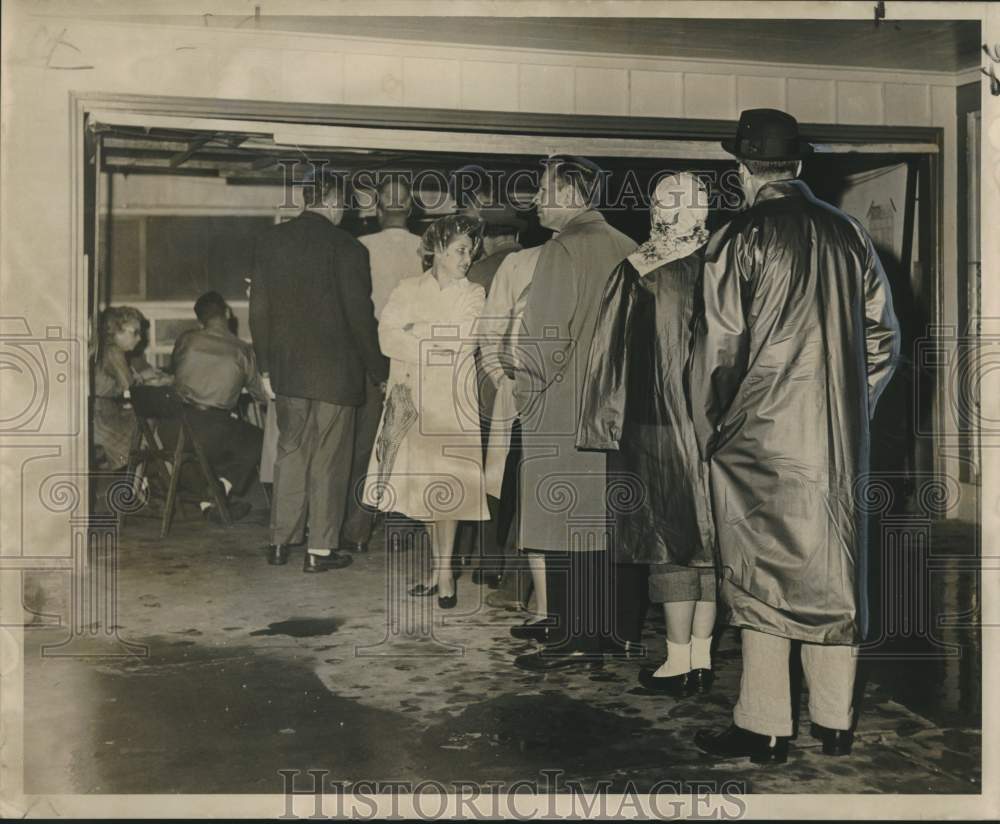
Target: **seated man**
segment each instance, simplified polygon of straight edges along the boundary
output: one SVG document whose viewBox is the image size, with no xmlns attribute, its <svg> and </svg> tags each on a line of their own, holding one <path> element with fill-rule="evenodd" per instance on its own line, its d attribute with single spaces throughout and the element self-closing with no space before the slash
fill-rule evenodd
<svg viewBox="0 0 1000 824">
<path fill-rule="evenodd" d="M 194 311 L 202 328 L 184 332 L 176 341 L 172 355 L 175 390 L 190 408 L 188 416 L 193 431 L 224 488 L 227 495 L 242 496 L 248 491 L 254 479 L 262 448 L 262 430 L 232 415 L 243 388 L 247 389 L 256 401 L 267 401 L 267 396 L 258 373 L 253 346 L 239 338 L 229 329 L 233 311 L 220 294 L 214 291 L 203 294 L 195 303 Z M 235 520 L 244 517 L 251 509 L 245 501 L 234 501 L 230 506 L 230 514 Z M 192 464 L 185 467 L 186 478 L 181 478 L 186 487 L 198 473 L 200 487 L 204 485 L 196 466 Z M 219 520 L 219 514 L 207 499 L 201 503 L 202 510 L 211 520 Z"/>
</svg>

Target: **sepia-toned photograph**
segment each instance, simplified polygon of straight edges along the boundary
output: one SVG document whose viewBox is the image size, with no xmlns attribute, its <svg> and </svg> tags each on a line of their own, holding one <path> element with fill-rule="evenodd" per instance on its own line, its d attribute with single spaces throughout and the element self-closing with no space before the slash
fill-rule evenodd
<svg viewBox="0 0 1000 824">
<path fill-rule="evenodd" d="M 362 819 L 996 819 L 1000 813 L 990 680 L 999 604 L 1000 422 L 1000 232 L 1000 8 L 987 3 L 535 1 L 13 0 L 3 3 L 0 224 L 0 813 L 5 817 Z"/>
</svg>

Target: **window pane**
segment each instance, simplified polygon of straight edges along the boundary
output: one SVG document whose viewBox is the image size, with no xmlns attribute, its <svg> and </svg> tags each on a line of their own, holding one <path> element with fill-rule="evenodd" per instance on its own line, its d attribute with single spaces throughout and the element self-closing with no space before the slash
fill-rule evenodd
<svg viewBox="0 0 1000 824">
<path fill-rule="evenodd" d="M 148 300 L 193 300 L 206 291 L 215 290 L 230 300 L 245 299 L 246 284 L 243 279 L 249 274 L 255 237 L 273 222 L 268 217 L 148 217 L 147 222 L 147 285 L 146 296 Z"/>
</svg>

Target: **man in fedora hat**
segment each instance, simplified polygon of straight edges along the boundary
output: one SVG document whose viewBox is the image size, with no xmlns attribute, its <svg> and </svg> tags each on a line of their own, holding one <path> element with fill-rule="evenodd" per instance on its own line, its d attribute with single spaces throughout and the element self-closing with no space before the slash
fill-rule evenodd
<svg viewBox="0 0 1000 824">
<path fill-rule="evenodd" d="M 857 646 L 868 626 L 865 586 L 866 521 L 858 492 L 869 466 L 869 422 L 880 395 L 892 375 L 899 351 L 899 331 L 888 282 L 870 238 L 856 220 L 817 198 L 798 177 L 802 161 L 813 149 L 801 139 L 795 118 L 779 110 L 761 109 L 742 112 L 736 138 L 721 145 L 736 157 L 748 209 L 716 233 L 707 246 L 704 276 L 704 315 L 697 321 L 688 369 L 690 399 L 700 454 L 708 463 L 722 574 L 721 597 L 730 613 L 729 623 L 742 629 L 743 675 L 733 723 L 724 733 L 699 732 L 695 743 L 717 757 L 748 757 L 757 763 L 785 761 L 792 728 L 789 671 L 791 641 L 800 642 L 814 735 L 822 740 L 824 754 L 850 753 Z"/>
</svg>

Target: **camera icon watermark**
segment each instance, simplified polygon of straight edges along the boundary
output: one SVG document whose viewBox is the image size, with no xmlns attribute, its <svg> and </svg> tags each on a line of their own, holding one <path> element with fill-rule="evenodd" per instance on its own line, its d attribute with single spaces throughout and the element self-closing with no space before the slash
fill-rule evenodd
<svg viewBox="0 0 1000 824">
<path fill-rule="evenodd" d="M 47 326 L 43 335 L 35 335 L 24 317 L 0 317 L 0 433 L 7 435 L 77 435 L 79 430 L 80 387 L 72 380 L 79 368 L 79 343 L 65 337 L 60 326 Z"/>
<path fill-rule="evenodd" d="M 463 337 L 458 324 L 439 323 L 432 326 L 430 337 L 420 341 L 418 368 L 410 376 L 416 386 L 415 399 L 419 410 L 418 423 L 422 435 L 437 436 L 481 433 L 485 421 L 492 421 L 493 410 L 483 408 L 482 397 L 492 395 L 492 389 L 502 378 L 515 380 L 516 409 L 501 415 L 495 422 L 509 424 L 517 418 L 525 436 L 576 436 L 576 415 L 566 415 L 564 406 L 553 397 L 578 399 L 585 366 L 575 341 L 562 335 L 557 327 L 546 327 L 539 336 L 528 336 L 523 328 L 520 335 L 512 335 L 510 345 L 500 355 L 482 359 L 482 341 L 474 327 L 472 336 Z"/>
<path fill-rule="evenodd" d="M 915 432 L 918 437 L 934 438 L 937 445 L 957 446 L 970 440 L 983 447 L 1000 446 L 1000 419 L 991 415 L 981 400 L 1000 395 L 1000 318 L 981 318 L 978 323 L 978 333 L 962 335 L 954 326 L 931 327 L 928 335 L 914 342 L 915 381 L 914 386 Z M 934 405 L 922 402 L 941 386 L 943 421 L 936 421 Z"/>
</svg>

